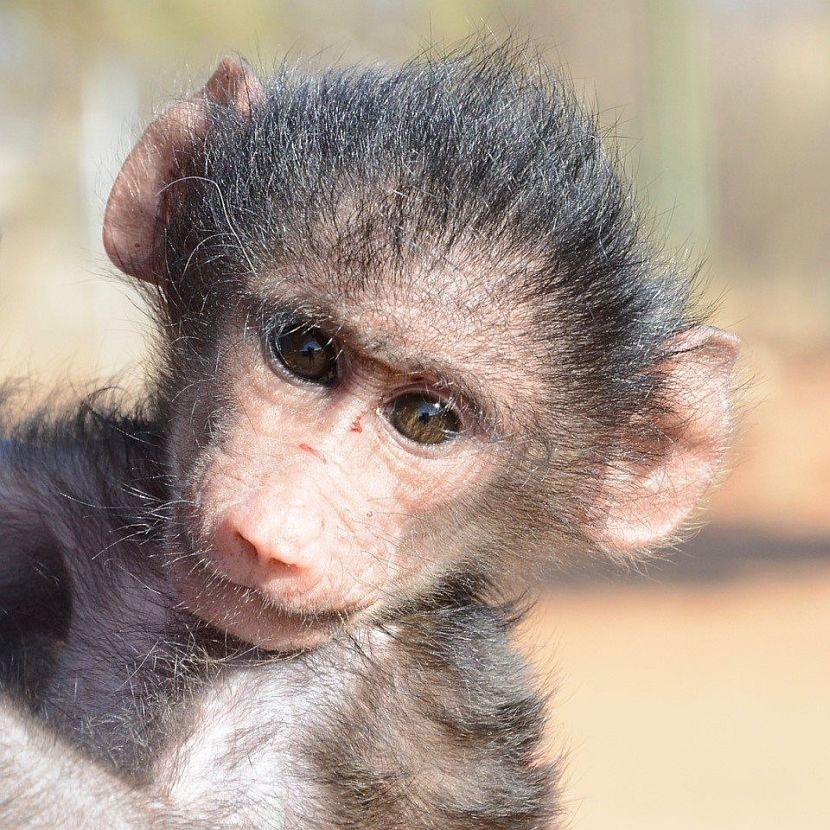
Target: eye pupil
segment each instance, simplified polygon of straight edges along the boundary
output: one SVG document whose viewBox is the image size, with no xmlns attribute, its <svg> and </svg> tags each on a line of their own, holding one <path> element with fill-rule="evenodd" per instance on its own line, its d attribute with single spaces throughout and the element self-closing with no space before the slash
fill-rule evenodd
<svg viewBox="0 0 830 830">
<path fill-rule="evenodd" d="M 456 411 L 447 403 L 429 393 L 409 392 L 394 399 L 389 406 L 388 417 L 393 427 L 406 438 L 423 445 L 434 445 L 453 439 L 461 430 L 460 419 Z"/>
<path fill-rule="evenodd" d="M 333 340 L 318 327 L 290 322 L 272 332 L 269 337 L 269 344 L 271 352 L 284 368 L 297 377 L 321 385 L 331 385 L 337 380 L 337 349 Z"/>
<path fill-rule="evenodd" d="M 313 361 L 318 356 L 322 349 L 316 340 L 311 340 L 304 345 L 300 351 L 300 354 L 308 361 Z"/>
</svg>

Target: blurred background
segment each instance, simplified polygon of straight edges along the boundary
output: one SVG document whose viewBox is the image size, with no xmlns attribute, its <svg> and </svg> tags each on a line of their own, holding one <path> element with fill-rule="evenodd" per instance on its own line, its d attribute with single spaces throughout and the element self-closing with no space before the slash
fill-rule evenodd
<svg viewBox="0 0 830 830">
<path fill-rule="evenodd" d="M 553 696 L 550 751 L 568 753 L 565 804 L 574 830 L 830 829 L 830 220 L 830 3 L 819 0 L 513 0 L 263 0 L 151 2 L 147 0 L 0 1 L 0 375 L 83 382 L 98 376 L 137 388 L 147 323 L 129 288 L 115 280 L 100 245 L 101 217 L 110 182 L 142 126 L 161 105 L 205 80 L 220 54 L 237 50 L 265 69 L 287 54 L 326 61 L 388 61 L 479 31 L 528 33 L 552 63 L 565 65 L 580 93 L 618 133 L 629 168 L 669 245 L 704 261 L 705 299 L 717 303 L 716 322 L 744 337 L 744 405 L 731 476 L 710 502 L 707 528 L 645 574 L 581 573 L 555 579 L 525 631 L 525 642 Z"/>
</svg>

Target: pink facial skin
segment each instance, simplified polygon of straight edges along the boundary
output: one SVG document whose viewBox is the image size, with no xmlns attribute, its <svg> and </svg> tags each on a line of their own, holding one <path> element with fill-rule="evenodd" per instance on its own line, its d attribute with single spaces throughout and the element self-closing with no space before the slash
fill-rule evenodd
<svg viewBox="0 0 830 830">
<path fill-rule="evenodd" d="M 413 386 L 413 378 L 401 377 L 377 361 L 352 361 L 335 388 L 324 388 L 290 378 L 242 341 L 239 351 L 248 356 L 232 369 L 233 399 L 242 403 L 224 426 L 224 439 L 199 466 L 189 497 L 195 505 L 203 567 L 195 567 L 187 556 L 171 566 L 176 587 L 191 612 L 252 644 L 271 650 L 311 648 L 327 639 L 336 625 L 371 613 L 405 585 L 433 577 L 447 561 L 416 544 L 417 526 L 430 511 L 470 491 L 493 463 L 483 439 L 471 431 L 434 447 L 419 446 L 397 433 L 385 417 L 383 402 Z"/>
</svg>

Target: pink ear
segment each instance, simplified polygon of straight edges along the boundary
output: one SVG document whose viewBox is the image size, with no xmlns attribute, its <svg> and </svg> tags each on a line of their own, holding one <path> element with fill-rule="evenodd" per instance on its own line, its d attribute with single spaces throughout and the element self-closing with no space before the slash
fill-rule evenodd
<svg viewBox="0 0 830 830">
<path fill-rule="evenodd" d="M 124 163 L 111 191 L 105 212 L 103 235 L 104 247 L 112 262 L 125 273 L 150 282 L 157 282 L 156 263 L 159 236 L 163 228 L 166 189 L 181 176 L 184 162 L 195 139 L 204 136 L 209 124 L 209 104 L 233 108 L 244 118 L 250 117 L 253 107 L 265 97 L 262 85 L 248 65 L 238 57 L 225 57 L 201 91 L 192 98 L 173 105 L 148 127 Z"/>
<path fill-rule="evenodd" d="M 602 518 L 595 530 L 599 542 L 611 551 L 629 553 L 649 548 L 667 539 L 690 515 L 708 488 L 719 468 L 732 431 L 731 402 L 732 375 L 739 349 L 738 337 L 720 330 L 701 326 L 683 333 L 668 344 L 672 356 L 665 365 L 668 396 L 665 408 L 658 417 L 656 438 L 645 438 L 647 463 L 635 463 L 609 473 L 604 489 Z"/>
</svg>

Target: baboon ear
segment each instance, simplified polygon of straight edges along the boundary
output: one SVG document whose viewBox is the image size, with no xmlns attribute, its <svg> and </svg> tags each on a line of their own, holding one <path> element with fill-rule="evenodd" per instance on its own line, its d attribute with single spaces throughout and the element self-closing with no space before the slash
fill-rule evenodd
<svg viewBox="0 0 830 830">
<path fill-rule="evenodd" d="M 225 57 L 204 87 L 195 95 L 170 107 L 147 128 L 125 161 L 116 179 L 109 197 L 104 217 L 103 240 L 105 249 L 112 262 L 125 273 L 149 282 L 158 282 L 158 264 L 159 244 L 166 219 L 170 185 L 181 177 L 195 141 L 204 136 L 209 126 L 211 105 L 235 109 L 242 118 L 249 118 L 253 109 L 264 97 L 263 87 L 251 68 L 239 57 Z"/>
<path fill-rule="evenodd" d="M 593 529 L 600 544 L 611 552 L 626 554 L 647 549 L 669 538 L 690 515 L 706 491 L 720 467 L 732 430 L 732 377 L 739 350 L 739 338 L 716 328 L 700 326 L 682 333 L 667 344 L 670 357 L 657 370 L 665 374 L 667 392 L 655 420 L 647 424 L 632 423 L 628 438 L 639 461 L 620 465 L 609 471 L 603 488 L 601 516 Z"/>
</svg>

